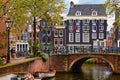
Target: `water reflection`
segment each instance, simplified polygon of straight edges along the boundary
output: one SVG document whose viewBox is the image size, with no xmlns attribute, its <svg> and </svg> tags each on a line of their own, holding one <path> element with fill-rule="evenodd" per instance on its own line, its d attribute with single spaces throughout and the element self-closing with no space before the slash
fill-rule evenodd
<svg viewBox="0 0 120 80">
<path fill-rule="evenodd" d="M 55 77 L 50 79 L 43 79 L 46 80 L 120 80 L 120 75 L 113 75 L 108 65 L 94 64 L 84 64 L 82 67 L 82 71 L 79 73 L 57 73 Z"/>
</svg>

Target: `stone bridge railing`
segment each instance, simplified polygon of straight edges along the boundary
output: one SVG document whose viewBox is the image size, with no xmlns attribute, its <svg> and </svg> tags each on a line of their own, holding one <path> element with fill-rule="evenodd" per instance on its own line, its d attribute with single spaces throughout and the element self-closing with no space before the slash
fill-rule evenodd
<svg viewBox="0 0 120 80">
<path fill-rule="evenodd" d="M 111 68 L 114 73 L 120 73 L 120 54 L 96 54 L 90 53 L 92 54 L 88 53 L 90 54 L 58 54 L 50 55 L 50 64 L 58 71 L 63 71 L 68 72 L 74 70 L 74 69 L 79 69 L 79 68 L 85 61 L 86 60 L 90 58 L 96 58 L 104 60 L 105 62 L 109 64 Z M 78 71 L 80 70 L 76 70 Z"/>
</svg>

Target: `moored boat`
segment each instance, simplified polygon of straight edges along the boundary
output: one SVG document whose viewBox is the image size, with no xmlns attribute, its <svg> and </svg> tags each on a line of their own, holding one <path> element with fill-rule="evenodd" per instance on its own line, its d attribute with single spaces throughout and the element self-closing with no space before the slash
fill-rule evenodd
<svg viewBox="0 0 120 80">
<path fill-rule="evenodd" d="M 43 72 L 37 72 L 36 71 L 35 76 L 43 79 L 43 78 L 47 78 L 54 77 L 56 73 L 56 70 L 51 70 L 53 71 Z"/>
<path fill-rule="evenodd" d="M 15 72 L 13 73 L 9 73 L 1 75 L 0 76 L 0 80 L 34 80 L 34 79 L 33 75 L 27 72 Z"/>
</svg>

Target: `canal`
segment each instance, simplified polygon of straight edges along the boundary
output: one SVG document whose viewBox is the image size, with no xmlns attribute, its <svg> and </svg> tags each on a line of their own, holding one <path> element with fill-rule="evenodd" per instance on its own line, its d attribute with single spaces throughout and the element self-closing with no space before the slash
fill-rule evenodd
<svg viewBox="0 0 120 80">
<path fill-rule="evenodd" d="M 120 80 L 120 75 L 118 75 L 112 74 L 111 70 L 109 66 L 110 65 L 104 64 L 83 64 L 81 68 L 82 69 L 80 73 L 57 73 L 55 77 L 50 79 L 43 79 L 46 80 Z"/>
</svg>

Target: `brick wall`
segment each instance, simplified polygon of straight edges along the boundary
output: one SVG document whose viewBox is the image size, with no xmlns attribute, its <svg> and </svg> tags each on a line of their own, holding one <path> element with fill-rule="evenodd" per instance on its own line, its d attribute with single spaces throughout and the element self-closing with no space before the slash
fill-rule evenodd
<svg viewBox="0 0 120 80">
<path fill-rule="evenodd" d="M 49 70 L 48 62 L 42 62 L 42 60 L 40 59 L 36 59 L 34 60 L 22 63 L 17 64 L 10 66 L 2 68 L 0 68 L 0 75 L 8 73 L 17 72 L 29 72 L 33 74 L 36 72 L 44 72 Z"/>
</svg>

